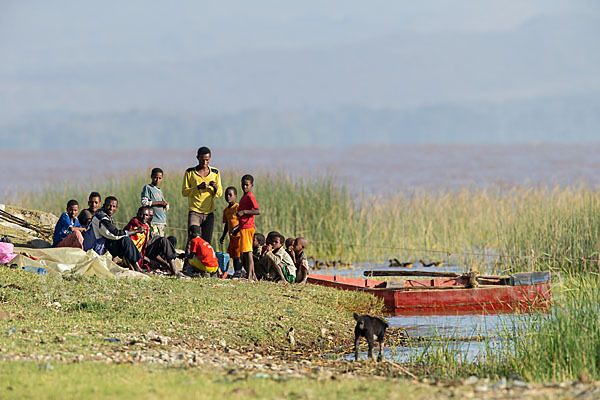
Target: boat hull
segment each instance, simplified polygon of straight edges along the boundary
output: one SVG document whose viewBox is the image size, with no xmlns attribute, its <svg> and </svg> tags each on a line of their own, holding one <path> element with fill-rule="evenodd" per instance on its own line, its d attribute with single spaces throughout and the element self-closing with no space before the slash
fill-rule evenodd
<svg viewBox="0 0 600 400">
<path fill-rule="evenodd" d="M 444 315 L 451 314 L 496 313 L 529 312 L 533 310 L 546 310 L 552 303 L 549 275 L 546 281 L 512 286 L 507 284 L 489 285 L 483 285 L 476 287 L 468 287 L 461 279 L 433 279 L 418 281 L 408 281 L 404 287 L 386 287 L 388 282 L 369 279 L 351 278 L 323 275 L 310 275 L 308 279 L 309 283 L 345 290 L 364 291 L 382 299 L 389 312 L 398 315 L 420 315 L 425 314 Z"/>
</svg>

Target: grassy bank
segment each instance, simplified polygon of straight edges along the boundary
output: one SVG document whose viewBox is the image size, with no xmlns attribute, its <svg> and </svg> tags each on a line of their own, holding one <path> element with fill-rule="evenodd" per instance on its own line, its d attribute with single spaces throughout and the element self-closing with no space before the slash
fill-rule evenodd
<svg viewBox="0 0 600 400">
<path fill-rule="evenodd" d="M 5 328 L 0 336 L 0 347 L 4 353 L 31 354 L 91 355 L 111 350 L 115 342 L 119 345 L 135 341 L 152 330 L 158 335 L 201 345 L 219 344 L 223 340 L 230 346 L 290 348 L 287 333 L 292 326 L 295 330 L 296 347 L 308 351 L 329 351 L 337 342 L 349 340 L 353 325 L 351 310 L 380 312 L 383 306 L 374 297 L 359 293 L 343 292 L 311 285 L 285 287 L 280 284 L 200 279 L 189 281 L 156 278 L 148 280 L 122 280 L 91 278 L 41 276 L 7 268 L 0 268 L 0 321 Z M 321 331 L 322 326 L 326 331 L 325 336 Z"/>
<path fill-rule="evenodd" d="M 308 253 L 320 259 L 340 259 L 352 262 L 385 262 L 392 257 L 407 261 L 422 259 L 457 263 L 467 266 L 485 263 L 507 270 L 552 269 L 570 271 L 598 271 L 600 233 L 600 196 L 594 191 L 583 188 L 559 188 L 465 189 L 435 193 L 417 190 L 393 196 L 369 196 L 358 199 L 341 186 L 326 178 L 302 181 L 279 175 L 257 175 L 255 192 L 263 214 L 257 218 L 257 231 L 262 232 L 277 230 L 288 236 L 304 235 L 313 240 Z M 104 195 L 116 195 L 121 201 L 116 219 L 125 223 L 134 215 L 138 206 L 141 187 L 148 182 L 148 177 L 132 175 L 116 178 L 111 178 L 89 185 L 25 194 L 13 201 L 22 206 L 50 211 L 57 214 L 63 211 L 67 200 L 75 198 L 85 205 L 90 189 L 98 190 Z M 168 214 L 170 231 L 183 241 L 187 219 L 187 202 L 180 194 L 181 174 L 167 172 L 161 188 L 172 205 Z M 223 186 L 239 186 L 239 174 L 224 173 Z M 225 201 L 219 198 L 216 221 L 220 220 Z M 219 222 L 214 235 L 215 243 L 223 226 Z"/>
</svg>

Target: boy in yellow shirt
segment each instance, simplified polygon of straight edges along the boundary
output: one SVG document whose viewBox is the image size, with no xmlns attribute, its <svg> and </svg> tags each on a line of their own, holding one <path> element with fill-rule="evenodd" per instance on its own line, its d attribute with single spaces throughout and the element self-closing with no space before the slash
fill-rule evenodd
<svg viewBox="0 0 600 400">
<path fill-rule="evenodd" d="M 188 198 L 188 230 L 193 225 L 199 226 L 201 230 L 201 236 L 206 242 L 211 243 L 214 226 L 214 211 L 216 207 L 215 198 L 222 196 L 222 190 L 220 172 L 215 168 L 209 166 L 211 155 L 210 149 L 206 147 L 200 147 L 197 152 L 198 165 L 187 169 L 184 175 L 182 189 L 182 195 Z M 188 242 L 186 246 L 186 253 L 189 249 L 189 245 L 190 239 L 188 235 Z"/>
<path fill-rule="evenodd" d="M 238 210 L 239 205 L 236 201 L 237 197 L 237 189 L 231 185 L 225 191 L 225 199 L 228 203 L 228 206 L 224 209 L 223 214 L 224 229 L 219 241 L 223 245 L 226 234 L 229 233 L 229 243 L 227 251 L 233 261 L 235 273 L 234 272 L 234 277 L 240 277 L 242 266 L 241 267 L 240 238 L 241 236 L 238 228 L 239 222 L 236 214 Z"/>
</svg>

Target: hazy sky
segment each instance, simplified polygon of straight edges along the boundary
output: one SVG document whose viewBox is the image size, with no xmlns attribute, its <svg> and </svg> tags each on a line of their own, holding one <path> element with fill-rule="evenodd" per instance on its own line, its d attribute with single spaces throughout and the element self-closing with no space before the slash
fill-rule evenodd
<svg viewBox="0 0 600 400">
<path fill-rule="evenodd" d="M 162 2 L 142 0 L 120 1 L 40 1 L 3 0 L 0 6 L 0 51 L 3 55 L 0 71 L 11 72 L 66 66 L 80 66 L 123 62 L 144 63 L 185 60 L 261 49 L 311 47 L 325 47 L 341 43 L 349 43 L 405 31 L 425 32 L 446 31 L 494 31 L 511 29 L 531 18 L 542 15 L 586 14 L 598 12 L 600 2 L 594 1 L 511 0 L 495 1 L 472 0 L 386 1 L 377 0 L 366 2 L 359 0 L 322 1 L 308 0 L 296 2 L 269 0 L 213 2 L 183 1 Z"/>
<path fill-rule="evenodd" d="M 94 116 L 104 113 L 167 112 L 180 119 L 182 114 L 227 115 L 249 111 L 330 110 L 347 107 L 404 110 L 438 104 L 455 104 L 508 101 L 549 96 L 566 96 L 600 92 L 600 1 L 594 0 L 425 0 L 413 1 L 313 0 L 295 1 L 268 0 L 211 2 L 186 0 L 166 2 L 142 0 L 114 1 L 0 0 L 0 135 L 31 131 L 30 122 L 41 132 L 48 131 L 48 118 L 79 114 Z M 87 123 L 86 128 L 107 127 L 102 121 Z"/>
</svg>

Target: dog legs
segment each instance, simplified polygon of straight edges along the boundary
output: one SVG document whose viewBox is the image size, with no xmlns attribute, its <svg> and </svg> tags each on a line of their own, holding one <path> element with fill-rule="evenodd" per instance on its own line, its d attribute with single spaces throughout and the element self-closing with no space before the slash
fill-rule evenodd
<svg viewBox="0 0 600 400">
<path fill-rule="evenodd" d="M 367 337 L 368 347 L 368 358 L 373 360 L 374 361 L 375 361 L 374 352 L 373 354 L 374 341 L 372 335 L 371 337 Z"/>
</svg>

